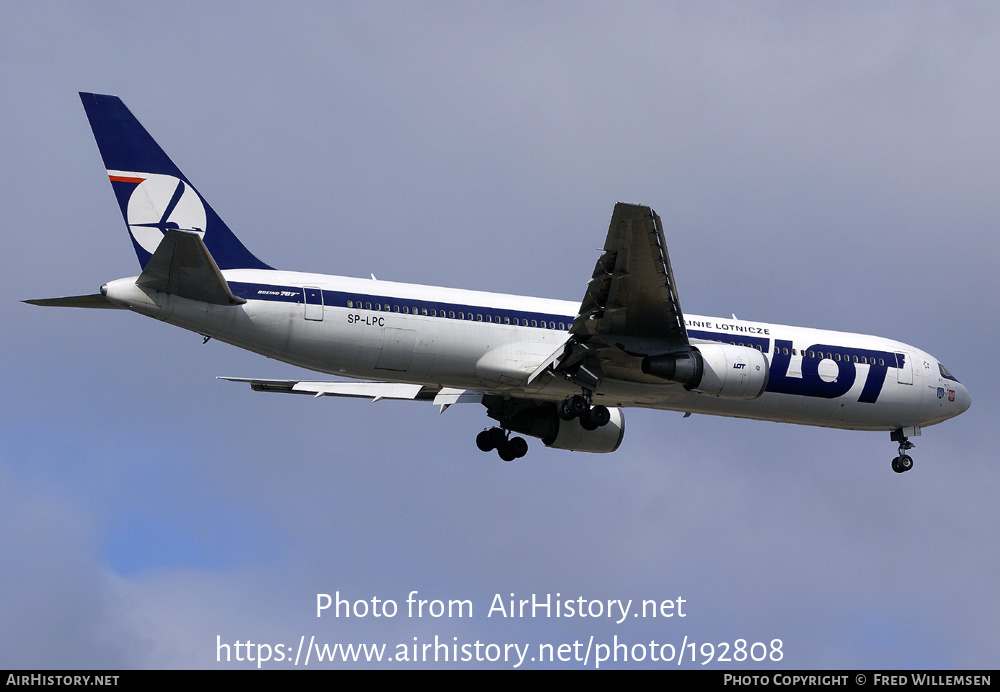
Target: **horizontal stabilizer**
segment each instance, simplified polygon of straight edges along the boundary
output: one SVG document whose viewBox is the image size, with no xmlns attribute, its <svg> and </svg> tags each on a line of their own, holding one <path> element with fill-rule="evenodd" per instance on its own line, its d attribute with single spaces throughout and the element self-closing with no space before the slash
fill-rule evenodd
<svg viewBox="0 0 1000 692">
<path fill-rule="evenodd" d="M 149 261 L 136 281 L 136 285 L 201 302 L 224 305 L 241 304 L 247 302 L 232 293 L 220 270 L 198 232 L 172 229 L 167 230 Z"/>
<path fill-rule="evenodd" d="M 24 300 L 23 302 L 34 305 L 60 307 L 92 308 L 109 309 L 123 309 L 122 307 L 113 303 L 101 294 L 90 294 L 92 295 L 73 296 L 58 298 L 38 299 Z"/>
</svg>

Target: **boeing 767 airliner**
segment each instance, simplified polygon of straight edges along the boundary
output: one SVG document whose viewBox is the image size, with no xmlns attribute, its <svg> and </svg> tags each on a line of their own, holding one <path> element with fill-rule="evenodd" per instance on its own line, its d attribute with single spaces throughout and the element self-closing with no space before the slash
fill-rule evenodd
<svg viewBox="0 0 1000 692">
<path fill-rule="evenodd" d="M 307 369 L 351 379 L 316 381 L 223 378 L 248 383 L 257 391 L 433 402 L 443 410 L 454 403 L 479 402 L 499 425 L 479 432 L 476 445 L 509 461 L 527 454 L 527 441 L 512 432 L 541 439 L 548 447 L 585 452 L 613 452 L 625 434 L 624 407 L 641 407 L 849 429 L 889 431 L 899 448 L 891 468 L 900 473 L 912 468 L 910 437 L 969 408 L 970 394 L 936 357 L 906 344 L 875 336 L 683 314 L 659 217 L 649 206 L 616 203 L 604 246 L 581 303 L 364 279 L 281 271 L 269 267 L 247 249 L 117 97 L 83 93 L 82 100 L 141 267 L 140 275 L 104 283 L 98 294 L 26 301 L 38 305 L 127 309 Z"/>
</svg>

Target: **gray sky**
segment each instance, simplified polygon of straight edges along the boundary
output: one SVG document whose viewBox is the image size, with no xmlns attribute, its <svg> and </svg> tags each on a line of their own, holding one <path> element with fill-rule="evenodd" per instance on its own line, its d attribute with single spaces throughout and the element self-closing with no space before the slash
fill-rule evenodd
<svg viewBox="0 0 1000 692">
<path fill-rule="evenodd" d="M 0 667 L 214 667 L 217 640 L 296 644 L 303 635 L 327 643 L 521 642 L 563 644 L 579 640 L 674 643 L 784 640 L 782 667 L 997 667 L 997 474 L 988 448 L 1000 379 L 981 359 L 998 336 L 995 301 L 1000 169 L 1000 11 L 991 3 L 684 3 L 680 4 L 480 3 L 29 3 L 0 0 L 0 198 L 6 222 L 0 345 L 7 368 L 0 427 Z M 33 308 L 19 299 L 93 292 L 104 281 L 137 273 L 135 259 L 76 93 L 82 90 L 119 95 L 252 251 L 276 267 L 579 300 L 596 261 L 615 200 L 651 204 L 662 216 L 685 311 L 878 334 L 913 344 L 938 356 L 971 389 L 973 409 L 919 437 L 912 473 L 893 474 L 889 433 L 859 433 L 629 409 L 626 440 L 615 455 L 570 454 L 532 443 L 528 458 L 508 465 L 475 450 L 474 435 L 489 422 L 480 406 L 455 406 L 440 417 L 433 406 L 262 395 L 214 376 L 302 377 L 301 371 L 132 314 Z M 686 599 L 685 619 L 487 619 L 492 596 L 512 593 L 607 599 Z M 470 599 L 472 619 L 315 618 L 315 593 L 338 591 L 355 599 Z"/>
</svg>

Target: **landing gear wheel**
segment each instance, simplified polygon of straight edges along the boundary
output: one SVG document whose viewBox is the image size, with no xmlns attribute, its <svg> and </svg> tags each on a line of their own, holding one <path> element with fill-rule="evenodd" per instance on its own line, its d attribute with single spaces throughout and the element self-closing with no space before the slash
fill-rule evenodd
<svg viewBox="0 0 1000 692">
<path fill-rule="evenodd" d="M 520 458 L 526 456 L 528 449 L 528 444 L 522 437 L 514 437 L 509 442 L 511 448 L 515 454 L 515 458 Z"/>
<path fill-rule="evenodd" d="M 507 437 L 503 429 L 495 427 L 488 431 L 490 438 L 492 449 L 499 449 L 507 443 Z"/>
<path fill-rule="evenodd" d="M 898 443 L 898 456 L 894 458 L 891 465 L 893 470 L 897 473 L 903 473 L 910 470 L 913 465 L 913 459 L 904 452 L 916 446 L 906 436 L 902 428 L 891 432 L 891 440 Z M 918 428 L 916 434 L 920 434 Z"/>
<path fill-rule="evenodd" d="M 505 442 L 502 446 L 497 449 L 498 454 L 503 461 L 510 462 L 517 458 L 516 452 L 513 448 L 512 444 Z"/>
<path fill-rule="evenodd" d="M 592 411 L 587 411 L 584 415 L 580 417 L 580 423 L 581 427 L 585 430 L 590 431 L 596 430 L 599 426 L 598 422 L 595 421 L 592 415 Z"/>
<path fill-rule="evenodd" d="M 582 417 L 589 411 L 590 407 L 585 397 L 581 395 L 575 395 L 569 398 L 567 407 L 574 417 Z"/>
<path fill-rule="evenodd" d="M 476 444 L 479 449 L 484 452 L 489 452 L 495 450 L 499 450 L 508 444 L 507 435 L 501 428 L 494 427 L 489 429 L 481 431 L 476 438 Z"/>
<path fill-rule="evenodd" d="M 570 408 L 570 399 L 568 398 L 559 403 L 557 407 L 557 413 L 559 418 L 567 422 L 573 420 L 575 415 Z"/>
<path fill-rule="evenodd" d="M 529 444 L 521 437 L 508 437 L 508 432 L 502 428 L 494 427 L 489 429 L 481 431 L 476 438 L 477 447 L 485 453 L 495 449 L 502 460 L 506 462 L 510 462 L 527 454 Z"/>
<path fill-rule="evenodd" d="M 492 441 L 491 430 L 483 430 L 476 436 L 476 446 L 483 452 L 491 452 L 495 447 Z"/>
<path fill-rule="evenodd" d="M 610 422 L 611 415 L 609 410 L 606 406 L 598 404 L 591 409 L 589 417 L 592 422 L 596 424 L 597 427 L 602 427 Z"/>
</svg>

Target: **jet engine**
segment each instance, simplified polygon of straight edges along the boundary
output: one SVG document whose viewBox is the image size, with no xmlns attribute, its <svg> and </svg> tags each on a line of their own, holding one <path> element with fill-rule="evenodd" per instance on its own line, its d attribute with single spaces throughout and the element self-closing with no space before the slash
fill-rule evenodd
<svg viewBox="0 0 1000 692">
<path fill-rule="evenodd" d="M 497 401 L 497 408 L 487 405 L 489 415 L 494 419 L 501 420 L 511 431 L 541 439 L 546 446 L 565 450 L 598 453 L 614 452 L 620 445 L 624 435 L 625 422 L 623 413 L 620 408 L 609 407 L 610 419 L 607 424 L 589 431 L 582 427 L 578 418 L 568 421 L 562 420 L 557 413 L 556 404 L 547 402 L 542 404 L 529 403 L 518 411 L 506 408 L 501 419 L 502 402 Z"/>
<path fill-rule="evenodd" d="M 748 347 L 713 343 L 694 346 L 688 351 L 643 357 L 642 366 L 643 373 L 682 384 L 687 390 L 728 399 L 754 399 L 760 397 L 767 384 L 769 372 L 768 362 L 762 352 Z"/>
</svg>

